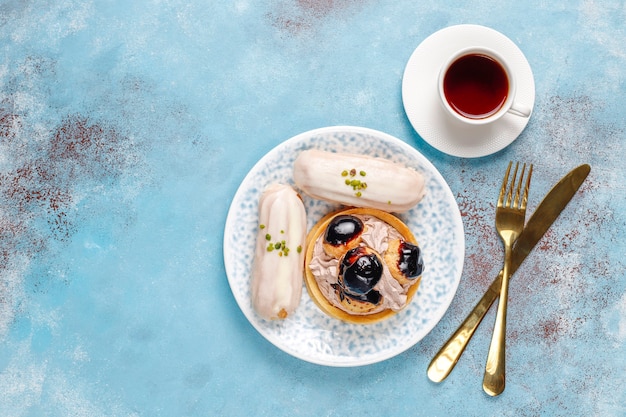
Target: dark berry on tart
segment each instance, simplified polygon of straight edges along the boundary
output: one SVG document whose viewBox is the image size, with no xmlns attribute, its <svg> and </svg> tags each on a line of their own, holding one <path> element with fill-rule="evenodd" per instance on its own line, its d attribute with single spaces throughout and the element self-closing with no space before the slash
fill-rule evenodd
<svg viewBox="0 0 626 417">
<path fill-rule="evenodd" d="M 360 246 L 347 252 L 341 262 L 339 273 L 344 290 L 348 293 L 359 296 L 366 294 L 371 291 L 381 278 L 383 270 L 382 260 L 373 250 L 363 246 Z"/>
<path fill-rule="evenodd" d="M 364 228 L 363 222 L 355 216 L 349 215 L 339 215 L 332 219 L 327 228 L 324 237 L 325 242 L 335 246 L 346 245 L 360 235 Z"/>
<path fill-rule="evenodd" d="M 358 217 L 350 215 L 338 215 L 331 220 L 328 225 L 324 234 L 324 249 L 328 255 L 332 256 L 339 259 L 349 250 L 359 245 L 360 237 L 365 227 L 363 223 Z"/>
<path fill-rule="evenodd" d="M 408 278 L 415 278 L 421 275 L 423 270 L 424 265 L 420 248 L 416 245 L 404 241 L 403 240 L 399 246 L 399 256 L 398 269 Z"/>
<path fill-rule="evenodd" d="M 390 242 L 387 250 L 385 254 L 385 260 L 393 277 L 402 284 L 407 284 L 420 277 L 424 268 L 424 264 L 420 247 L 414 244 L 401 240 L 397 239 Z"/>
</svg>

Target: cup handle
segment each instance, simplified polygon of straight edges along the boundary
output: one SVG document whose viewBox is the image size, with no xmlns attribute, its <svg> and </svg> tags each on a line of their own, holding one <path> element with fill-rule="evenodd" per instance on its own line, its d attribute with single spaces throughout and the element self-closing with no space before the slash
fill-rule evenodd
<svg viewBox="0 0 626 417">
<path fill-rule="evenodd" d="M 523 105 L 519 103 L 514 103 L 508 111 L 508 113 L 510 113 L 517 116 L 527 118 L 530 116 L 531 112 L 531 108 L 527 106 Z"/>
</svg>

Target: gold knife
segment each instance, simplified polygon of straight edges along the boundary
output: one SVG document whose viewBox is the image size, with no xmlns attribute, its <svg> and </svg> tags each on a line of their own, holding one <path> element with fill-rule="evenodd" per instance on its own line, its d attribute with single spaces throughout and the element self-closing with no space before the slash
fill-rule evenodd
<svg viewBox="0 0 626 417">
<path fill-rule="evenodd" d="M 557 183 L 548 193 L 537 207 L 514 246 L 511 261 L 511 275 L 513 274 L 573 197 L 590 172 L 589 164 L 583 164 L 570 172 Z M 467 344 L 492 304 L 499 297 L 502 275 L 502 271 L 487 290 L 487 291 L 457 330 L 443 346 L 430 363 L 427 373 L 429 379 L 435 382 L 441 382 L 447 377 L 457 363 Z"/>
</svg>

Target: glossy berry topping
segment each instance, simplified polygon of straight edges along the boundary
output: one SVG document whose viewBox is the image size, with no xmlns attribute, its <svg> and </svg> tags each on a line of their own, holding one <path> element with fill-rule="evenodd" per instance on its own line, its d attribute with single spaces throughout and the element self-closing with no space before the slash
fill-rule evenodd
<svg viewBox="0 0 626 417">
<path fill-rule="evenodd" d="M 375 305 L 379 303 L 382 297 L 380 293 L 376 290 L 372 290 L 365 294 L 353 294 L 343 290 L 340 292 L 340 296 L 343 301 L 344 297 L 349 303 L 351 299 L 363 302 L 367 302 L 371 303 Z"/>
<path fill-rule="evenodd" d="M 363 230 L 364 226 L 361 220 L 355 216 L 347 215 L 339 215 L 331 220 L 326 230 L 324 237 L 325 241 L 334 246 L 345 245 L 360 235 Z"/>
<path fill-rule="evenodd" d="M 343 287 L 347 294 L 357 296 L 366 294 L 371 291 L 381 278 L 383 270 L 382 262 L 378 256 L 374 253 L 369 253 L 365 247 L 357 247 L 347 252 L 341 263 L 339 272 L 342 279 Z"/>
<path fill-rule="evenodd" d="M 402 241 L 399 246 L 399 254 L 398 269 L 408 278 L 415 278 L 422 274 L 424 266 L 421 251 L 419 247 L 408 242 Z"/>
</svg>

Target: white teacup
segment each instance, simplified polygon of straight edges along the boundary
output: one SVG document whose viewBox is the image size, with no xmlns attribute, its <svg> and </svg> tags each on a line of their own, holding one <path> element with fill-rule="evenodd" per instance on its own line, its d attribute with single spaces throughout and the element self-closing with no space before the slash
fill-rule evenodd
<svg viewBox="0 0 626 417">
<path fill-rule="evenodd" d="M 516 89 L 516 81 L 510 66 L 504 58 L 495 51 L 488 48 L 476 46 L 460 50 L 451 56 L 443 65 L 439 74 L 438 85 L 440 99 L 444 107 L 451 116 L 464 123 L 474 125 L 484 125 L 494 122 L 499 119 L 505 114 L 510 113 L 520 117 L 528 118 L 531 112 L 530 108 L 515 101 Z"/>
</svg>

